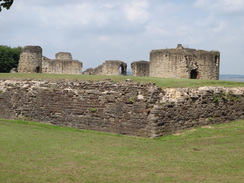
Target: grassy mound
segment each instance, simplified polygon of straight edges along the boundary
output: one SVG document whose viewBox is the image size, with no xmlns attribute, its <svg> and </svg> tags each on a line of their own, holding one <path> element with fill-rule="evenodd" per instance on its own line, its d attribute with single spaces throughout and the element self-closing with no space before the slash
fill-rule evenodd
<svg viewBox="0 0 244 183">
<path fill-rule="evenodd" d="M 157 86 L 162 87 L 192 87 L 211 86 L 215 86 L 236 87 L 244 87 L 244 82 L 223 81 L 211 80 L 203 80 L 181 79 L 170 79 L 151 77 L 144 77 L 122 76 L 112 76 L 90 75 L 75 75 L 53 74 L 20 74 L 0 73 L 0 78 L 11 79 L 11 78 L 24 79 L 55 79 L 60 80 L 58 79 L 79 80 L 86 80 L 97 81 L 106 79 L 110 79 L 114 81 L 125 81 L 126 79 L 130 79 L 137 82 L 151 82 L 156 83 Z"/>
<path fill-rule="evenodd" d="M 220 125 L 208 126 L 204 128 L 196 128 L 180 134 L 166 136 L 156 139 L 141 138 L 92 132 L 38 123 L 19 121 L 12 121 L 0 120 L 0 163 L 1 167 L 0 172 L 0 182 L 66 182 L 113 182 L 179 182 L 241 182 L 243 179 L 243 170 L 244 164 L 243 160 L 244 148 L 244 120 L 234 122 Z"/>
</svg>

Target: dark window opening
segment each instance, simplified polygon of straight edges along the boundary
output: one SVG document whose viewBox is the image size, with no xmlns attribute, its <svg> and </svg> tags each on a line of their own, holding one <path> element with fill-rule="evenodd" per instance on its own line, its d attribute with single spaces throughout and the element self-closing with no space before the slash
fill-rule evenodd
<svg viewBox="0 0 244 183">
<path fill-rule="evenodd" d="M 38 67 L 40 66 L 36 67 L 36 73 L 40 73 L 40 67 Z"/>
<path fill-rule="evenodd" d="M 219 61 L 219 56 L 215 56 L 215 64 L 218 65 Z"/>
<path fill-rule="evenodd" d="M 195 69 L 191 71 L 190 75 L 190 79 L 198 79 L 198 73 L 196 69 Z"/>
</svg>

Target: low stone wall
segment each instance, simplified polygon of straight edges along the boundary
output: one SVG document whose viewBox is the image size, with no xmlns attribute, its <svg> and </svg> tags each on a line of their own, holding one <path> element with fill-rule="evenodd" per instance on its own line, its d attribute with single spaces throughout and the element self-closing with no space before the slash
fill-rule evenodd
<svg viewBox="0 0 244 183">
<path fill-rule="evenodd" d="M 160 94 L 160 98 L 159 99 L 154 106 L 149 116 L 149 119 L 154 126 L 152 134 L 156 137 L 168 134 L 172 134 L 185 129 L 198 126 L 203 126 L 211 124 L 229 122 L 238 119 L 244 119 L 244 88 L 207 87 L 201 87 L 199 88 L 171 88 L 163 90 Z"/>
<path fill-rule="evenodd" d="M 56 125 L 73 127 L 83 129 L 123 134 L 137 136 L 152 137 L 156 137 L 177 132 L 190 127 L 205 125 L 216 123 L 221 123 L 237 119 L 244 119 L 244 88 L 205 87 L 188 89 L 189 88 L 173 88 L 163 89 L 152 83 L 138 83 L 129 81 L 121 82 L 114 82 L 109 80 L 99 81 L 69 81 L 18 80 L 8 80 L 0 79 L 0 118 L 11 119 L 21 119 L 44 122 L 49 122 Z"/>
</svg>

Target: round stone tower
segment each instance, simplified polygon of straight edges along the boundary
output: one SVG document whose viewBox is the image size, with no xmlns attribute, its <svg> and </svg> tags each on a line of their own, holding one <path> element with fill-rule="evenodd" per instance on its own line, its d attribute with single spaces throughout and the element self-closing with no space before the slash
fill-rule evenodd
<svg viewBox="0 0 244 183">
<path fill-rule="evenodd" d="M 71 53 L 67 52 L 59 52 L 58 54 L 57 52 L 55 56 L 57 60 L 72 60 L 72 56 Z"/>
<path fill-rule="evenodd" d="M 23 48 L 22 48 L 21 52 L 20 57 L 18 68 L 18 72 L 21 73 L 41 73 L 42 69 L 42 48 L 39 46 L 27 46 Z"/>
</svg>

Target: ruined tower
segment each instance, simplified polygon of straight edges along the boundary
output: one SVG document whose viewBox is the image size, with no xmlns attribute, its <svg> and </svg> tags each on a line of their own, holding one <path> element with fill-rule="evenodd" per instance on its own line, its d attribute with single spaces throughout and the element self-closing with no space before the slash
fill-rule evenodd
<svg viewBox="0 0 244 183">
<path fill-rule="evenodd" d="M 55 54 L 56 59 L 59 60 L 72 60 L 72 56 L 71 53 L 67 52 L 59 52 Z"/>
<path fill-rule="evenodd" d="M 150 53 L 150 77 L 176 78 L 197 79 L 202 79 L 219 80 L 220 51 L 208 51 L 185 48 L 180 44 L 179 44 L 176 49 L 168 49 L 152 50 Z"/>
<path fill-rule="evenodd" d="M 27 46 L 23 48 L 22 48 L 21 52 L 20 57 L 18 68 L 18 72 L 21 73 L 41 73 L 42 71 L 42 48 L 39 46 Z"/>
<path fill-rule="evenodd" d="M 147 61 L 136 61 L 131 63 L 132 72 L 132 76 L 149 76 L 149 69 L 150 63 Z"/>
</svg>

